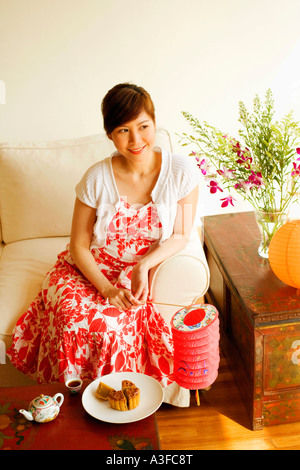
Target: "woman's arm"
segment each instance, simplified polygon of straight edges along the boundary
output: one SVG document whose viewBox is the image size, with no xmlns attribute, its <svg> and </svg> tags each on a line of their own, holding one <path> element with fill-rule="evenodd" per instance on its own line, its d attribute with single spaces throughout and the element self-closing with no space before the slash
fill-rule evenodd
<svg viewBox="0 0 300 470">
<path fill-rule="evenodd" d="M 173 233 L 171 237 L 166 240 L 144 256 L 135 266 L 132 273 L 132 293 L 139 301 L 145 301 L 148 294 L 148 274 L 150 269 L 178 252 L 184 248 L 190 237 L 196 212 L 199 190 L 197 185 L 192 192 L 179 201 L 175 220 Z"/>
<path fill-rule="evenodd" d="M 136 305 L 140 304 L 127 289 L 116 289 L 99 269 L 91 252 L 90 247 L 94 225 L 96 220 L 96 210 L 85 204 L 76 198 L 74 209 L 71 234 L 70 247 L 70 253 L 76 265 L 82 273 L 97 289 L 102 297 L 109 300 L 110 303 L 120 309 L 129 308 L 132 304 Z"/>
</svg>

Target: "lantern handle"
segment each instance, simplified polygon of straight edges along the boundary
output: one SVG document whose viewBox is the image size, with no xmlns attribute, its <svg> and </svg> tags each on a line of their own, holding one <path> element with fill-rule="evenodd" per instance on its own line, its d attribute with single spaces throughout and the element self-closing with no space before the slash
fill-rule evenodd
<svg viewBox="0 0 300 470">
<path fill-rule="evenodd" d="M 159 302 L 151 301 L 147 301 L 144 303 L 149 304 L 161 305 L 184 308 L 188 308 L 193 306 L 197 304 L 195 303 L 194 303 L 187 305 L 175 304 Z"/>
</svg>

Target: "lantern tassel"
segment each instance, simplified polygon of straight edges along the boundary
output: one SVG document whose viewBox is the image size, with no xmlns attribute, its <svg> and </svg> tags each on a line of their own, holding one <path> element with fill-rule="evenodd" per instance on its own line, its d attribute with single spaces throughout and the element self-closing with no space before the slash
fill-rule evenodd
<svg viewBox="0 0 300 470">
<path fill-rule="evenodd" d="M 197 405 L 198 406 L 200 406 L 200 402 L 199 393 L 197 389 L 195 393 L 195 394 Z"/>
</svg>

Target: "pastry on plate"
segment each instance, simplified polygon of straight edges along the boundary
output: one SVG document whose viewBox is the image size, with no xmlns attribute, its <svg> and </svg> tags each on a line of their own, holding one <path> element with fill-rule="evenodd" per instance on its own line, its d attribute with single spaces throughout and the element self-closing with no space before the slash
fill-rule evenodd
<svg viewBox="0 0 300 470">
<path fill-rule="evenodd" d="M 128 380 L 122 380 L 122 389 L 117 391 L 102 382 L 100 382 L 98 387 L 96 393 L 97 398 L 104 400 L 108 400 L 111 407 L 116 410 L 122 411 L 131 410 L 135 408 L 139 405 L 140 401 L 140 389 L 132 382 Z"/>
<path fill-rule="evenodd" d="M 131 410 L 135 408 L 139 405 L 140 401 L 140 390 L 138 387 L 134 386 L 133 386 L 125 389 L 125 392 L 124 392 L 127 399 L 127 401 L 128 409 Z"/>
<path fill-rule="evenodd" d="M 111 391 L 113 391 L 115 390 L 111 387 L 107 385 L 102 382 L 100 382 L 98 387 L 96 393 L 97 398 L 104 400 L 108 400 L 108 396 Z"/>
<path fill-rule="evenodd" d="M 127 399 L 124 394 L 122 390 L 117 391 L 113 390 L 108 394 L 108 399 L 109 403 L 112 408 L 120 411 L 124 411 L 128 410 L 127 401 Z"/>
<path fill-rule="evenodd" d="M 128 380 L 122 380 L 122 390 L 124 391 L 128 388 L 136 387 L 136 385 L 132 382 Z"/>
</svg>

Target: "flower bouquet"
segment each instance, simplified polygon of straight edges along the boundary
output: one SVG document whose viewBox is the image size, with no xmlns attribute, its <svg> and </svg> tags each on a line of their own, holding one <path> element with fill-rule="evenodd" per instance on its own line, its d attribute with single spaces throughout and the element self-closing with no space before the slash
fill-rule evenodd
<svg viewBox="0 0 300 470">
<path fill-rule="evenodd" d="M 293 112 L 288 113 L 281 121 L 274 121 L 274 102 L 271 90 L 267 90 L 264 103 L 257 95 L 253 103 L 253 114 L 249 113 L 243 102 L 239 102 L 239 121 L 243 127 L 239 132 L 239 141 L 205 122 L 201 123 L 188 112 L 182 112 L 194 131 L 192 135 L 183 132 L 180 142 L 184 145 L 192 144 L 194 148 L 190 155 L 196 158 L 198 166 L 212 194 L 222 193 L 221 202 L 221 207 L 233 206 L 235 199 L 232 193 L 233 189 L 253 206 L 262 236 L 262 242 L 259 248 L 259 254 L 264 257 L 268 257 L 268 247 L 274 233 L 286 220 L 289 207 L 297 198 L 300 187 L 300 126 L 293 118 Z"/>
</svg>

